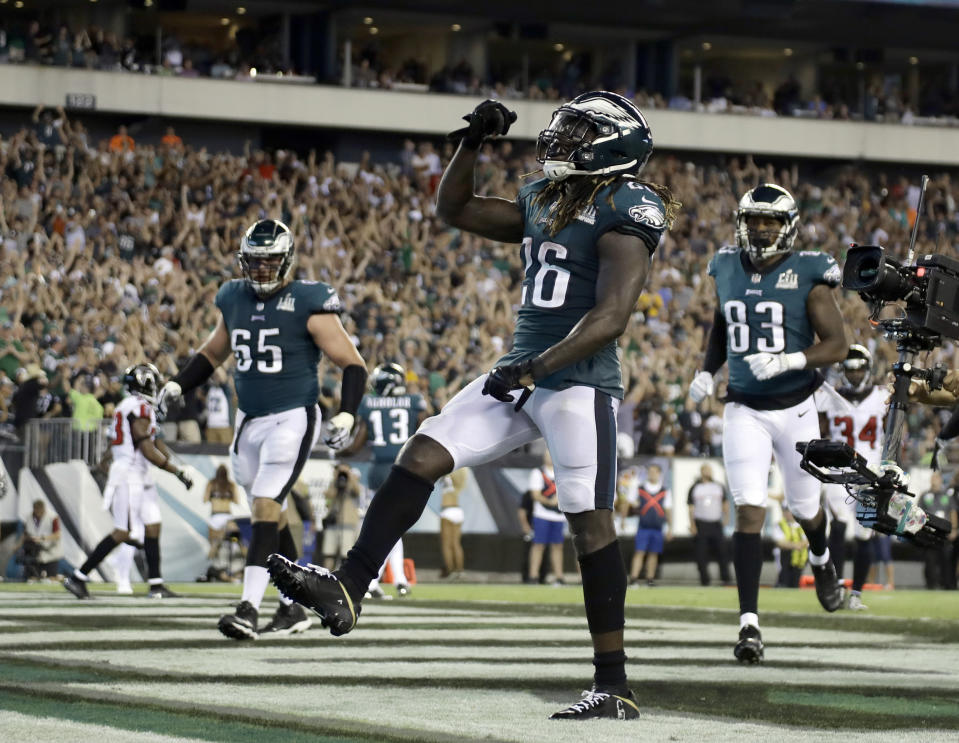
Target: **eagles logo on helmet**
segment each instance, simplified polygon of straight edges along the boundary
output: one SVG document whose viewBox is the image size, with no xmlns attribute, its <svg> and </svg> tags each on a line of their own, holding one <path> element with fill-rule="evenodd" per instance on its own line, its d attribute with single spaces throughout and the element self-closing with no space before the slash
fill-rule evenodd
<svg viewBox="0 0 959 743">
<path fill-rule="evenodd" d="M 556 109 L 548 127 L 540 133 L 537 143 L 536 158 L 542 164 L 545 175 L 551 180 L 562 180 L 572 175 L 638 174 L 646 164 L 653 149 L 653 142 L 650 129 L 642 113 L 633 103 L 621 95 L 605 91 L 596 91 L 583 94 Z"/>
<path fill-rule="evenodd" d="M 292 232 L 285 224 L 277 220 L 268 219 L 258 221 L 249 228 L 242 239 L 238 259 L 245 278 L 259 297 L 266 297 L 274 293 L 286 283 L 294 263 L 294 246 Z"/>
<path fill-rule="evenodd" d="M 871 382 L 872 356 L 870 352 L 865 346 L 858 344 L 852 344 L 849 349 L 847 357 L 842 363 L 842 378 L 845 384 L 843 391 L 852 394 L 860 394 L 868 390 Z"/>
<path fill-rule="evenodd" d="M 125 370 L 123 378 L 123 390 L 126 395 L 136 394 L 146 399 L 150 404 L 155 404 L 158 390 L 160 386 L 160 373 L 154 365 L 149 363 L 141 363 L 129 367 Z"/>
<path fill-rule="evenodd" d="M 738 246 L 754 258 L 763 260 L 791 251 L 798 232 L 797 226 L 799 215 L 796 203 L 792 196 L 786 189 L 774 184 L 764 183 L 748 191 L 740 201 L 736 217 L 736 236 Z M 781 224 L 776 230 L 757 228 L 755 219 L 750 217 L 771 217 Z"/>
<path fill-rule="evenodd" d="M 406 394 L 405 388 L 406 374 L 404 368 L 396 363 L 388 363 L 377 366 L 373 371 L 371 377 L 372 386 L 374 391 L 377 395 L 386 396 Z"/>
</svg>

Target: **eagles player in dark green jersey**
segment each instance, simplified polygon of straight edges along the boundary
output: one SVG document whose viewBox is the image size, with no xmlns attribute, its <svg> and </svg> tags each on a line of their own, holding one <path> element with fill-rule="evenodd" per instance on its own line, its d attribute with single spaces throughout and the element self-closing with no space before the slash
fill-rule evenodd
<svg viewBox="0 0 959 743">
<path fill-rule="evenodd" d="M 270 573 L 279 589 L 318 612 L 335 635 L 352 630 L 363 593 L 395 541 L 419 519 L 436 481 L 454 470 L 490 461 L 531 440 L 544 436 L 553 460 L 560 509 L 566 514 L 581 567 L 586 614 L 594 649 L 594 685 L 581 700 L 552 716 L 557 719 L 636 718 L 639 706 L 627 683 L 623 639 L 626 571 L 616 540 L 612 514 L 616 472 L 615 413 L 623 391 L 615 343 L 626 328 L 646 279 L 652 255 L 677 206 L 667 189 L 638 179 L 652 149 L 652 136 L 643 115 L 627 98 L 600 90 L 585 94 L 558 108 L 537 142 L 537 156 L 547 177 L 523 188 L 515 201 L 474 194 L 474 170 L 480 145 L 488 135 L 505 135 L 516 116 L 497 101 L 485 101 L 466 117 L 469 125 L 453 134 L 463 139 L 440 184 L 437 205 L 439 215 L 451 225 L 493 240 L 519 243 L 525 272 L 514 346 L 489 374 L 473 381 L 422 426 L 402 449 L 386 481 L 373 498 L 357 541 L 340 570 L 326 576 L 271 556 Z"/>
<path fill-rule="evenodd" d="M 827 546 L 826 519 L 820 504 L 820 482 L 801 469 L 794 443 L 819 436 L 818 413 L 812 395 L 825 381 L 817 369 L 844 360 L 848 346 L 834 290 L 841 278 L 835 259 L 817 251 L 793 251 L 799 217 L 795 201 L 786 189 L 774 184 L 762 184 L 743 195 L 737 214 L 737 247 L 720 249 L 710 262 L 708 272 L 715 280 L 717 299 L 714 323 L 709 336 L 704 367 L 691 383 L 690 396 L 697 403 L 713 393 L 713 376 L 725 362 L 729 372 L 723 431 L 723 454 L 727 479 L 736 508 L 736 530 L 733 536 L 734 558 L 740 604 L 740 634 L 733 653 L 741 662 L 758 663 L 765 653 L 758 622 L 758 592 L 762 560 L 761 533 L 766 511 L 768 474 L 774 454 L 783 478 L 785 503 L 806 532 L 819 601 L 828 612 L 841 606 L 843 594 Z"/>
<path fill-rule="evenodd" d="M 271 622 L 262 629 L 257 628 L 258 611 L 268 582 L 266 563 L 269 554 L 279 551 L 295 561 L 297 551 L 285 516 L 286 500 L 320 434 L 317 401 L 319 393 L 317 367 L 321 352 L 343 370 L 340 411 L 324 424 L 324 440 L 331 449 L 342 448 L 351 431 L 367 378 L 366 365 L 339 320 L 341 305 L 335 290 L 326 283 L 291 279 L 294 259 L 293 235 L 285 224 L 268 218 L 252 225 L 243 236 L 238 257 L 244 279 L 228 281 L 220 288 L 215 301 L 220 312 L 217 325 L 200 349 L 163 389 L 157 406 L 163 415 L 171 401 L 204 382 L 231 354 L 236 358 L 235 383 L 239 405 L 230 452 L 234 476 L 251 501 L 253 532 L 247 555 L 242 598 L 234 614 L 221 616 L 218 626 L 223 635 L 239 640 L 255 638 L 259 632 L 289 634 L 307 629 L 311 621 L 303 609 L 283 597 Z"/>
<path fill-rule="evenodd" d="M 367 476 L 367 485 L 370 492 L 376 492 L 385 481 L 393 464 L 402 447 L 426 417 L 426 402 L 421 395 L 408 393 L 406 389 L 406 373 L 404 368 L 395 362 L 378 365 L 369 377 L 373 392 L 365 395 L 359 409 L 357 429 L 353 442 L 343 451 L 344 455 L 352 454 L 368 443 L 372 453 L 372 460 Z M 410 587 L 405 577 L 403 540 L 399 539 L 384 563 L 389 565 L 398 596 L 403 597 L 410 595 Z M 377 579 L 373 579 L 366 597 L 379 598 L 386 597 Z"/>
</svg>

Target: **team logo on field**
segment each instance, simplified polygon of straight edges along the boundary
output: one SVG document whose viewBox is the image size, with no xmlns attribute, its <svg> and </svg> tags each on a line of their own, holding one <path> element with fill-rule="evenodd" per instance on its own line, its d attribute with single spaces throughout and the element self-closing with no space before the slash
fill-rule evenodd
<svg viewBox="0 0 959 743">
<path fill-rule="evenodd" d="M 779 275 L 775 288 L 778 289 L 798 289 L 798 275 L 791 269 L 789 269 Z"/>
<path fill-rule="evenodd" d="M 281 311 L 294 312 L 295 310 L 295 298 L 291 294 L 287 294 L 280 299 L 277 305 L 277 309 Z"/>
<path fill-rule="evenodd" d="M 636 205 L 630 208 L 628 212 L 629 216 L 636 222 L 648 225 L 655 228 L 659 228 L 665 226 L 665 218 L 663 212 L 655 205 L 649 204 L 647 205 Z"/>
<path fill-rule="evenodd" d="M 591 205 L 583 209 L 576 218 L 577 220 L 582 221 L 590 225 L 594 225 L 596 220 L 597 210 L 595 206 Z"/>
</svg>

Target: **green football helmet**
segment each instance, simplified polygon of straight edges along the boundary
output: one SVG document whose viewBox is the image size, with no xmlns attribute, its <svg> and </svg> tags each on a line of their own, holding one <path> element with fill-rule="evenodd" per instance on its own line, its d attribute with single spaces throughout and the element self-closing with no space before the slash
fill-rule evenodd
<svg viewBox="0 0 959 743">
<path fill-rule="evenodd" d="M 551 180 L 562 180 L 572 175 L 638 174 L 646 164 L 653 149 L 652 135 L 644 116 L 634 104 L 623 96 L 608 91 L 594 91 L 578 96 L 555 111 L 548 127 L 540 133 L 537 144 L 536 158 L 542 164 L 545 175 Z"/>
<path fill-rule="evenodd" d="M 285 224 L 277 220 L 268 219 L 258 221 L 248 229 L 242 239 L 238 259 L 245 278 L 259 297 L 266 297 L 275 292 L 286 283 L 294 263 L 294 251 L 293 234 Z"/>
</svg>

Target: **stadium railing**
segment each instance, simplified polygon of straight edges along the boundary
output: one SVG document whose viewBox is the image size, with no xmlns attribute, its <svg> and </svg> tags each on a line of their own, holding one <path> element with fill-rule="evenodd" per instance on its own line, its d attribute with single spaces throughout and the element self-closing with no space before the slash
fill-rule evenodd
<svg viewBox="0 0 959 743">
<path fill-rule="evenodd" d="M 38 467 L 57 462 L 65 462 L 77 459 L 83 460 L 88 466 L 94 466 L 100 461 L 109 443 L 109 439 L 106 429 L 100 424 L 92 430 L 78 430 L 75 426 L 75 421 L 69 418 L 58 419 L 37 419 L 29 421 L 25 428 L 24 443 L 24 463 L 27 468 Z"/>
</svg>

